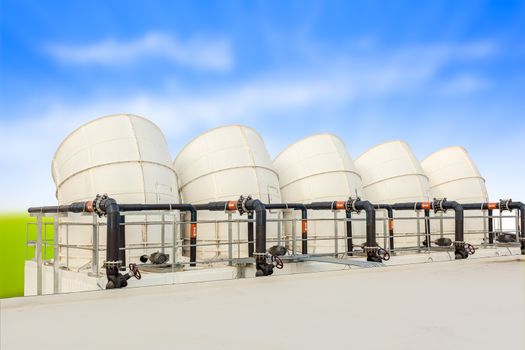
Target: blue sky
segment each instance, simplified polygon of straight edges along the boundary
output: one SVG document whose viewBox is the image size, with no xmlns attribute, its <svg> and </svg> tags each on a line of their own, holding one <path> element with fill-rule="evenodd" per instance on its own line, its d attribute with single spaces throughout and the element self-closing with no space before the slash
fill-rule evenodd
<svg viewBox="0 0 525 350">
<path fill-rule="evenodd" d="M 406 140 L 420 159 L 440 148 L 460 144 L 468 149 L 486 179 L 491 198 L 509 197 L 525 200 L 525 186 L 520 182 L 525 171 L 525 2 L 511 1 L 127 1 L 1 1 L 0 5 L 0 139 L 1 189 L 0 210 L 18 209 L 37 204 L 54 203 L 54 186 L 50 173 L 50 162 L 56 147 L 69 132 L 86 121 L 106 114 L 129 113 L 143 115 L 158 124 L 166 134 L 173 158 L 184 144 L 205 129 L 228 123 L 242 123 L 256 128 L 264 137 L 271 155 L 275 155 L 288 144 L 312 133 L 331 132 L 340 135 L 354 158 L 375 144 L 394 139 Z"/>
</svg>

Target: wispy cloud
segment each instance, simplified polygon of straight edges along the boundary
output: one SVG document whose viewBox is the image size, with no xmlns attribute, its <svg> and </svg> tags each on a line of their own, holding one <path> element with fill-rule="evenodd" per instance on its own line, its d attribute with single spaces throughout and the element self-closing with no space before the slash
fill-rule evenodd
<svg viewBox="0 0 525 350">
<path fill-rule="evenodd" d="M 195 38 L 187 40 L 181 40 L 173 36 L 159 32 L 152 32 L 141 37 L 129 40 L 106 39 L 102 41 L 84 45 L 71 45 L 60 43 L 47 44 L 45 48 L 48 54 L 61 62 L 69 64 L 85 64 L 116 65 L 134 63 L 147 58 L 155 58 L 168 60 L 181 65 L 195 68 L 221 71 L 230 69 L 233 64 L 233 56 L 231 44 L 228 40 L 219 38 Z"/>
<path fill-rule="evenodd" d="M 4 143 L 14 147 L 0 149 L 0 162 L 14 166 L 1 173 L 0 180 L 4 183 L 20 182 L 3 190 L 6 198 L 17 198 L 20 202 L 0 202 L 0 206 L 26 206 L 28 198 L 44 203 L 53 201 L 54 186 L 49 176 L 38 175 L 39 182 L 35 182 L 32 176 L 22 176 L 18 174 L 49 174 L 49 165 L 56 147 L 69 132 L 81 124 L 98 116 L 116 113 L 131 113 L 145 116 L 157 123 L 165 133 L 173 151 L 177 150 L 200 130 L 226 123 L 239 123 L 255 124 L 262 120 L 268 125 L 279 125 L 285 128 L 290 125 L 290 116 L 300 114 L 304 120 L 322 119 L 323 115 L 312 115 L 313 111 L 329 111 L 356 101 L 371 98 L 380 99 L 406 93 L 414 96 L 422 89 L 440 93 L 470 93 L 480 81 L 468 76 L 451 77 L 444 80 L 439 72 L 454 61 L 480 59 L 496 52 L 490 44 L 467 43 L 462 45 L 436 45 L 409 47 L 370 57 L 363 57 L 351 55 L 328 55 L 313 64 L 282 68 L 235 83 L 225 84 L 205 90 L 187 86 L 157 91 L 146 91 L 126 96 L 115 95 L 84 100 L 77 99 L 50 103 L 47 109 L 23 113 L 36 116 L 0 124 L 0 136 Z M 273 139 L 269 148 L 274 152 L 293 140 L 297 136 L 287 135 L 287 140 Z M 21 195 L 12 191 L 25 191 Z"/>
</svg>

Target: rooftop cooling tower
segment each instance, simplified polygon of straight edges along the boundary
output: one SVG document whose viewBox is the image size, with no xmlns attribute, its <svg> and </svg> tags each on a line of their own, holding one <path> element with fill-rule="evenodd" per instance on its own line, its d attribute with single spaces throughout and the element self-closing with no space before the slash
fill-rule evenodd
<svg viewBox="0 0 525 350">
<path fill-rule="evenodd" d="M 266 203 L 280 203 L 281 199 L 277 174 L 273 169 L 273 165 L 262 138 L 255 130 L 245 126 L 236 125 L 220 127 L 210 130 L 197 137 L 184 147 L 172 165 L 179 175 L 180 190 L 184 203 L 203 204 L 213 201 L 234 200 L 243 195 L 249 195 Z M 228 258 L 228 225 L 224 223 L 199 223 L 197 244 L 208 244 L 197 248 L 197 259 Z M 233 247 L 233 257 L 247 257 L 247 224 L 243 223 L 239 225 L 233 225 L 233 238 L 236 243 Z M 224 213 L 201 211 L 197 214 L 199 220 L 224 220 L 228 217 Z M 271 240 L 277 238 L 277 224 L 269 222 L 267 226 L 267 239 Z M 269 213 L 267 219 L 277 218 L 276 214 Z M 233 218 L 239 218 L 239 214 L 234 214 Z M 189 244 L 189 232 L 186 238 Z M 247 219 L 245 214 L 242 218 Z"/>
<path fill-rule="evenodd" d="M 455 146 L 442 149 L 428 156 L 421 164 L 430 181 L 430 187 L 432 195 L 437 198 L 445 198 L 462 203 L 483 203 L 488 201 L 488 196 L 484 180 L 474 162 L 464 148 Z M 474 244 L 480 244 L 483 240 L 484 236 L 483 232 L 487 231 L 486 221 L 481 218 L 467 218 L 470 216 L 478 216 L 483 215 L 483 211 L 469 211 L 465 212 L 465 241 Z M 454 230 L 454 221 L 449 219 L 444 221 L 444 230 L 449 232 Z"/>
<path fill-rule="evenodd" d="M 94 120 L 85 124 L 71 133 L 59 146 L 52 161 L 52 176 L 57 188 L 56 195 L 60 205 L 74 202 L 93 200 L 96 195 L 106 193 L 121 203 L 179 203 L 179 199 L 176 174 L 171 167 L 171 161 L 164 135 L 156 125 L 144 118 L 132 115 L 111 115 Z M 161 230 L 159 226 L 126 226 L 126 244 L 137 247 L 142 247 L 146 244 L 159 244 L 161 240 Z M 84 246 L 92 244 L 93 230 L 91 226 L 68 226 L 61 224 L 59 238 L 61 244 Z M 69 267 L 78 268 L 91 262 L 92 253 L 88 250 L 60 248 L 60 259 L 63 264 L 67 256 Z M 62 223 L 66 221 L 77 223 L 91 223 L 93 218 L 70 213 L 67 219 L 61 219 Z M 145 249 L 128 250 L 128 260 L 137 261 L 139 256 L 150 251 Z M 105 245 L 105 230 L 101 228 L 99 236 L 100 246 Z M 148 220 L 145 216 L 131 216 L 127 221 Z M 166 241 L 171 241 L 171 235 L 167 234 Z"/>
<path fill-rule="evenodd" d="M 362 195 L 361 179 L 342 140 L 335 135 L 327 134 L 320 134 L 305 138 L 289 146 L 274 159 L 274 166 L 278 174 L 283 202 L 288 203 L 308 203 L 318 201 L 345 201 L 350 196 L 354 197 Z M 334 219 L 334 213 L 326 211 L 308 211 L 308 220 L 308 253 L 333 253 L 335 246 L 334 231 L 334 222 L 325 219 Z M 338 239 L 338 252 L 346 252 L 346 228 L 345 221 L 340 221 L 337 225 Z M 364 236 L 364 222 L 356 220 L 353 224 L 354 237 Z M 289 223 L 284 227 L 288 243 L 293 239 L 293 226 Z M 300 212 L 287 212 L 284 217 L 290 220 L 294 218 L 298 219 L 297 225 L 300 225 Z M 300 228 L 296 228 L 296 239 L 300 239 Z M 356 245 L 365 241 L 361 239 L 353 239 Z M 352 215 L 356 218 L 364 218 L 364 215 Z M 345 214 L 338 214 L 343 219 Z"/>
<path fill-rule="evenodd" d="M 372 147 L 355 160 L 355 165 L 362 177 L 363 183 L 363 188 L 366 199 L 375 204 L 391 204 L 405 202 L 418 202 L 431 200 L 428 179 L 408 144 L 402 141 L 391 141 Z M 418 239 L 414 236 L 418 231 L 418 224 L 412 220 L 396 220 L 394 230 L 396 248 L 418 245 Z M 394 217 L 415 217 L 417 213 L 408 212 L 394 212 Z M 419 230 L 422 235 L 420 243 L 424 240 L 424 234 L 425 223 L 420 221 Z M 404 235 L 413 235 L 406 237 L 401 237 Z"/>
</svg>

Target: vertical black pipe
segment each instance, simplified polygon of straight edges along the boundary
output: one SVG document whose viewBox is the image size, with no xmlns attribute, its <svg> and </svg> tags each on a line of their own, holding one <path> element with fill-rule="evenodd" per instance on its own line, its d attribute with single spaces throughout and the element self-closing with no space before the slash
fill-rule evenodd
<svg viewBox="0 0 525 350">
<path fill-rule="evenodd" d="M 120 259 L 120 240 L 119 236 L 120 230 L 120 220 L 121 216 L 117 202 L 110 198 L 108 198 L 102 201 L 101 206 L 104 210 L 107 216 L 107 235 L 106 262 L 107 266 L 106 271 L 107 277 L 111 280 L 119 275 L 118 264 L 116 264 Z"/>
<path fill-rule="evenodd" d="M 361 210 L 365 210 L 366 218 L 366 240 L 365 247 L 377 247 L 378 245 L 376 239 L 376 218 L 374 206 L 368 201 L 356 201 L 355 204 L 356 209 Z"/>
<path fill-rule="evenodd" d="M 119 260 L 122 261 L 122 266 L 125 268 L 127 266 L 126 261 L 126 250 L 124 249 L 126 244 L 125 241 L 125 217 L 124 215 L 120 215 L 120 220 L 119 241 L 119 247 L 121 248 L 119 251 Z"/>
<path fill-rule="evenodd" d="M 488 209 L 488 232 L 489 244 L 493 244 L 494 242 L 494 237 L 493 218 L 493 211 L 492 209 Z"/>
<path fill-rule="evenodd" d="M 346 223 L 347 244 L 348 249 L 347 253 L 348 257 L 353 255 L 353 239 L 352 222 L 350 221 L 352 216 L 351 211 L 347 210 L 346 213 L 346 218 L 348 219 Z"/>
<path fill-rule="evenodd" d="M 425 239 L 426 247 L 430 249 L 431 243 L 430 224 L 430 220 L 429 219 L 430 215 L 430 211 L 429 209 L 425 209 L 424 211 L 425 219 L 425 229 L 426 241 Z"/>
<path fill-rule="evenodd" d="M 254 222 L 252 221 L 254 217 L 253 212 L 249 212 L 247 217 L 248 217 L 249 222 L 248 223 L 248 255 L 249 257 L 253 257 L 254 247 Z"/>
</svg>

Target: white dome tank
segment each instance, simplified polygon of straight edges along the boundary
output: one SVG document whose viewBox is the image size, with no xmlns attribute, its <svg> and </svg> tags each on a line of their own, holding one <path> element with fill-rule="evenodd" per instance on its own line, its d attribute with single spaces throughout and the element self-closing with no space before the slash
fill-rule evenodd
<svg viewBox="0 0 525 350">
<path fill-rule="evenodd" d="M 303 139 L 287 147 L 274 159 L 274 167 L 279 175 L 279 179 L 282 198 L 284 203 L 308 203 L 320 201 L 344 201 L 350 197 L 362 196 L 362 190 L 361 179 L 343 142 L 339 137 L 331 134 L 318 134 Z M 334 236 L 334 221 L 321 220 L 317 221 L 314 219 L 334 219 L 334 214 L 330 211 L 318 211 L 308 210 L 308 253 L 334 253 L 335 240 L 326 238 Z M 338 225 L 338 251 L 343 253 L 346 249 L 346 225 L 342 220 Z M 291 220 L 294 216 L 298 220 L 296 230 L 297 247 L 300 247 L 300 239 L 301 235 L 299 211 L 290 211 L 285 214 L 285 218 Z M 356 221 L 353 224 L 353 237 L 364 236 L 364 222 Z M 289 222 L 284 226 L 288 244 L 292 238 L 292 226 Z M 358 245 L 364 242 L 363 238 L 354 239 L 354 244 Z M 364 218 L 363 214 L 357 215 L 353 214 L 352 218 Z M 345 214 L 338 214 L 338 218 L 344 218 Z"/>
<path fill-rule="evenodd" d="M 195 138 L 181 150 L 173 164 L 174 169 L 179 175 L 179 182 L 182 199 L 185 203 L 198 204 L 203 204 L 214 201 L 236 200 L 242 195 L 249 195 L 266 203 L 280 203 L 281 199 L 277 174 L 273 169 L 271 159 L 262 138 L 254 129 L 239 125 L 232 125 L 219 127 L 208 131 Z M 197 248 L 197 260 L 202 259 L 228 258 L 228 223 L 204 223 L 199 225 L 197 243 L 210 245 Z M 228 216 L 223 212 L 198 211 L 198 220 L 225 220 Z M 234 257 L 247 257 L 247 244 L 243 243 L 233 247 Z M 267 240 L 277 239 L 277 223 L 267 223 Z M 240 224 L 240 241 L 247 241 L 247 224 Z M 233 238 L 235 242 L 239 241 L 237 235 L 237 225 L 233 224 Z M 267 219 L 277 219 L 276 213 L 268 213 Z M 240 218 L 238 214 L 234 214 L 233 218 Z M 276 243 L 268 242 L 268 247 Z M 189 244 L 189 232 L 186 238 Z M 245 214 L 242 218 L 247 219 Z"/>
<path fill-rule="evenodd" d="M 485 184 L 485 180 L 481 175 L 474 162 L 464 147 L 454 146 L 442 149 L 430 155 L 421 162 L 423 169 L 429 178 L 430 188 L 433 197 L 440 198 L 445 198 L 462 203 L 481 203 L 488 202 L 488 195 Z M 469 219 L 468 216 L 478 216 L 483 215 L 483 211 L 465 211 L 465 241 L 470 243 L 479 244 L 483 242 L 483 232 L 488 229 L 484 219 L 480 218 L 473 218 Z M 444 230 L 449 232 L 454 230 L 454 224 L 453 220 L 444 220 Z"/>
<path fill-rule="evenodd" d="M 98 194 L 106 193 L 120 203 L 179 203 L 177 177 L 171 166 L 171 160 L 165 138 L 161 130 L 149 120 L 135 115 L 122 114 L 106 116 L 89 122 L 75 130 L 59 145 L 52 162 L 52 176 L 57 188 L 56 193 L 59 205 L 91 200 Z M 126 245 L 142 246 L 146 244 L 159 244 L 161 240 L 161 228 L 157 226 L 126 226 Z M 80 226 L 69 226 L 68 244 L 92 245 L 92 227 Z M 70 267 L 77 268 L 91 261 L 91 251 L 69 248 L 68 262 Z M 127 260 L 134 261 L 143 254 L 154 250 L 136 249 L 127 251 Z M 68 214 L 67 222 L 92 222 L 92 218 L 75 214 Z M 104 247 L 106 240 L 105 226 L 100 226 L 99 244 Z M 59 243 L 66 243 L 66 226 L 60 225 Z M 129 216 L 127 222 L 148 220 L 146 216 Z M 166 242 L 171 242 L 171 229 L 166 228 Z M 61 248 L 60 253 L 61 262 L 65 260 L 66 248 Z M 104 253 L 100 258 L 104 261 Z"/>
<path fill-rule="evenodd" d="M 366 199 L 375 204 L 390 204 L 406 202 L 421 202 L 430 200 L 430 193 L 428 179 L 408 144 L 403 141 L 391 141 L 374 146 L 355 159 L 355 165 L 362 177 L 363 183 L 363 189 Z M 411 246 L 417 246 L 417 237 L 399 237 L 404 234 L 413 235 L 417 233 L 417 222 L 413 220 L 395 220 L 396 217 L 414 217 L 418 215 L 411 211 L 394 211 L 394 226 L 395 248 Z M 424 239 L 425 221 L 420 220 L 421 243 Z M 387 217 L 383 210 L 378 210 L 378 217 Z"/>
</svg>

